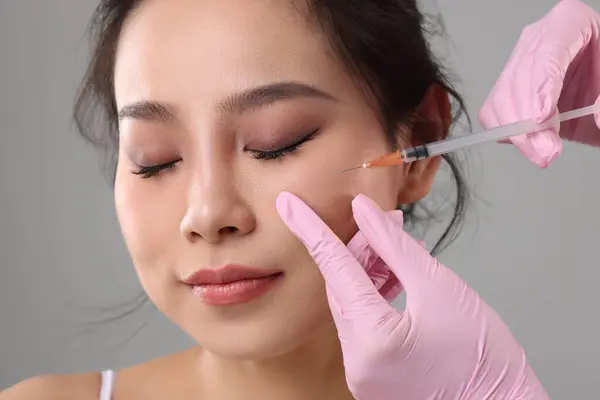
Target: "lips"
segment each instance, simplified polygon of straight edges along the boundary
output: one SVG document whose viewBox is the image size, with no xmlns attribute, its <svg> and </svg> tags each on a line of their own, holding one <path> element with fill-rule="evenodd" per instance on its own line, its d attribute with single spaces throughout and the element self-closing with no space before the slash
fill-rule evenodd
<svg viewBox="0 0 600 400">
<path fill-rule="evenodd" d="M 281 271 L 261 268 L 237 265 L 228 265 L 220 269 L 216 270 L 203 269 L 196 272 L 183 281 L 186 283 L 194 286 L 216 284 L 226 284 L 244 280 L 250 280 L 271 277 L 282 273 Z"/>
<path fill-rule="evenodd" d="M 283 273 L 277 270 L 270 270 L 259 268 L 235 265 L 229 265 L 217 270 L 199 270 L 184 281 L 193 288 L 192 293 L 206 304 L 213 306 L 224 306 L 245 303 L 259 297 L 269 290 L 282 277 Z"/>
</svg>

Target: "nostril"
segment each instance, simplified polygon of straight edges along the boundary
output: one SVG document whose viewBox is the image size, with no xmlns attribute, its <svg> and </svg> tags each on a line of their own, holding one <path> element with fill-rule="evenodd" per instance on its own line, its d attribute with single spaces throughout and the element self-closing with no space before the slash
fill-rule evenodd
<svg viewBox="0 0 600 400">
<path fill-rule="evenodd" d="M 228 226 L 220 229 L 220 233 L 223 234 L 227 234 L 236 233 L 238 230 L 238 228 L 232 226 Z"/>
<path fill-rule="evenodd" d="M 195 232 L 189 232 L 187 235 L 188 239 L 192 241 L 194 241 L 202 237 L 201 236 L 199 233 Z"/>
</svg>

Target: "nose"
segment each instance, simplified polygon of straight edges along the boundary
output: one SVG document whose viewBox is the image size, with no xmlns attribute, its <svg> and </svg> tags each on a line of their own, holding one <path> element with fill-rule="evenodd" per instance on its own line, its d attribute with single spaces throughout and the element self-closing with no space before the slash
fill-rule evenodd
<svg viewBox="0 0 600 400">
<path fill-rule="evenodd" d="M 215 244 L 222 242 L 228 237 L 245 235 L 253 231 L 256 223 L 254 215 L 230 179 L 223 177 L 219 180 L 213 177 L 205 182 L 195 184 L 190 192 L 186 213 L 182 219 L 180 229 L 183 236 L 190 242 L 202 240 Z"/>
</svg>

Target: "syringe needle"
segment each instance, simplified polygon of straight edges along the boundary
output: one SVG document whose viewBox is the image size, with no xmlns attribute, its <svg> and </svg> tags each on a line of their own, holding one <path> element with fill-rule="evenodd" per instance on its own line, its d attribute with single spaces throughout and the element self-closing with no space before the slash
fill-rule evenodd
<svg viewBox="0 0 600 400">
<path fill-rule="evenodd" d="M 365 168 L 366 168 L 366 164 L 362 164 L 362 165 L 338 171 L 338 174 L 358 169 Z"/>
</svg>

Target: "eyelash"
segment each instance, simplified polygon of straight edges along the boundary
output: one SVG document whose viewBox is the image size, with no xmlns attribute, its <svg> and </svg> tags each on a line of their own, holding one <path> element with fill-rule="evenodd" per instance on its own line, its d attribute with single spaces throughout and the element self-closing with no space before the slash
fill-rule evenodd
<svg viewBox="0 0 600 400">
<path fill-rule="evenodd" d="M 274 160 L 296 151 L 304 144 L 314 138 L 318 131 L 317 129 L 298 140 L 284 147 L 279 149 L 266 151 L 262 150 L 254 150 L 246 149 L 253 154 L 253 158 L 260 160 Z M 143 179 L 148 179 L 157 175 L 164 170 L 174 167 L 182 159 L 178 159 L 167 163 L 149 166 L 138 166 L 138 170 L 132 171 L 132 173 L 139 176 Z"/>
<path fill-rule="evenodd" d="M 266 151 L 264 150 L 254 150 L 246 149 L 252 153 L 253 153 L 253 157 L 258 160 L 274 160 L 282 157 L 287 154 L 292 153 L 296 151 L 303 145 L 307 142 L 314 138 L 317 133 L 318 133 L 318 129 L 317 129 L 304 136 L 292 143 L 284 147 L 279 149 Z"/>
<path fill-rule="evenodd" d="M 136 171 L 132 171 L 133 174 L 139 176 L 143 179 L 148 179 L 159 174 L 161 171 L 172 168 L 177 163 L 182 159 L 178 159 L 176 160 L 162 164 L 150 166 L 139 166 L 138 164 L 138 168 Z"/>
</svg>

